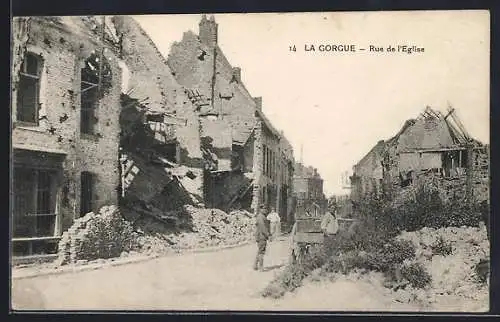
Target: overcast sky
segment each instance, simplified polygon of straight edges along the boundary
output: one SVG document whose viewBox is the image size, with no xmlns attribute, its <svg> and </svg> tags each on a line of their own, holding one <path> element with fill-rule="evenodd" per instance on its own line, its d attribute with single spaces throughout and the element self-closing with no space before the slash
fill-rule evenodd
<svg viewBox="0 0 500 322">
<path fill-rule="evenodd" d="M 345 170 L 351 172 L 353 167 L 379 140 L 391 137 L 401 128 L 406 119 L 416 117 L 428 105 L 445 113 L 449 102 L 453 106 L 470 134 L 484 143 L 489 143 L 489 16 L 487 11 L 452 11 L 446 12 L 384 12 L 281 14 L 215 14 L 215 19 L 219 26 L 219 44 L 231 64 L 242 68 L 242 79 L 252 96 L 263 96 L 263 111 L 278 129 L 282 129 L 294 147 L 296 160 L 300 160 L 300 148 L 303 144 L 303 162 L 318 168 L 325 181 L 325 193 L 347 193 L 341 186 L 341 175 Z M 163 55 L 167 56 L 172 42 L 182 40 L 183 31 L 191 30 L 198 34 L 198 25 L 201 15 L 157 15 L 153 16 L 134 16 L 156 44 Z M 390 45 L 413 45 L 424 48 L 424 53 L 369 53 L 369 45 L 386 48 Z M 318 44 L 354 44 L 359 51 L 352 53 L 318 52 Z M 316 51 L 304 51 L 305 44 L 314 44 Z M 297 52 L 288 51 L 291 44 L 296 46 Z"/>
</svg>

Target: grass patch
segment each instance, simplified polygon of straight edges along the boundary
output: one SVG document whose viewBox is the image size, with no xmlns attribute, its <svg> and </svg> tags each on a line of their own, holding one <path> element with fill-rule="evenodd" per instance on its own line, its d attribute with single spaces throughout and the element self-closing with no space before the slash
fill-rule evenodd
<svg viewBox="0 0 500 322">
<path fill-rule="evenodd" d="M 409 282 L 412 287 L 417 288 L 424 288 L 431 284 L 432 278 L 429 273 L 421 263 L 413 263 L 407 264 L 402 265 L 401 270 L 401 277 L 405 279 Z"/>
<path fill-rule="evenodd" d="M 452 254 L 453 250 L 453 248 L 450 242 L 445 241 L 441 235 L 435 244 L 431 246 L 433 255 L 447 256 Z"/>
</svg>

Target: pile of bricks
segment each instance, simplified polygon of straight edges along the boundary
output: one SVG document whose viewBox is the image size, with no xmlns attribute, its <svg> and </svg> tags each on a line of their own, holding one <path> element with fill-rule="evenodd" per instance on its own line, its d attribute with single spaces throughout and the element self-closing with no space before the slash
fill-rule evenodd
<svg viewBox="0 0 500 322">
<path fill-rule="evenodd" d="M 75 221 L 73 225 L 63 235 L 59 244 L 59 252 L 58 265 L 81 263 L 99 259 L 118 257 L 128 252 L 137 250 L 146 253 L 166 253 L 178 250 L 230 245 L 241 243 L 252 239 L 254 230 L 254 222 L 253 215 L 245 211 L 234 211 L 229 214 L 218 209 L 197 208 L 186 204 L 181 220 L 189 222 L 189 229 L 181 233 L 163 232 L 159 229 L 155 231 L 148 230 L 140 235 L 134 231 L 129 222 L 122 218 L 117 206 L 106 206 L 100 209 L 99 213 L 89 213 Z M 155 225 L 162 225 L 160 222 Z"/>
<path fill-rule="evenodd" d="M 147 252 L 163 253 L 177 250 L 232 245 L 247 241 L 252 239 L 254 230 L 254 220 L 252 214 L 240 210 L 231 212 L 230 214 L 218 209 L 197 208 L 192 206 L 185 205 L 184 220 L 189 221 L 189 229 L 181 233 L 160 233 L 146 234 L 138 238 L 141 250 Z"/>
<path fill-rule="evenodd" d="M 488 200 L 489 198 L 490 174 L 489 163 L 490 165 L 489 147 L 487 146 L 480 150 L 477 150 L 474 154 L 472 168 L 472 180 L 475 198 L 479 201 Z"/>
<path fill-rule="evenodd" d="M 251 237 L 253 230 L 253 223 L 252 216 L 244 211 L 235 211 L 230 214 L 218 209 L 197 209 L 193 207 L 189 207 L 188 209 L 193 219 L 193 228 L 198 234 L 198 247 L 214 246 L 221 245 L 229 245 L 238 243 L 247 240 Z"/>
<path fill-rule="evenodd" d="M 76 219 L 73 225 L 63 234 L 59 244 L 59 251 L 58 264 L 62 265 L 70 263 L 75 263 L 83 261 L 89 261 L 100 258 L 107 258 L 120 256 L 122 252 L 130 250 L 134 248 L 134 235 L 133 230 L 130 224 L 122 218 L 116 206 L 103 206 L 97 214 L 92 212 L 80 218 Z"/>
</svg>

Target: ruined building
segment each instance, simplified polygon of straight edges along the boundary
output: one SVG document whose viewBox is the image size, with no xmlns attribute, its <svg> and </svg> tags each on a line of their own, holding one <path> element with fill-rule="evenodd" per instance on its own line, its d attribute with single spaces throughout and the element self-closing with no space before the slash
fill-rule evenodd
<svg viewBox="0 0 500 322">
<path fill-rule="evenodd" d="M 276 130 L 263 113 L 261 97 L 252 97 L 242 81 L 241 68 L 231 66 L 218 44 L 218 26 L 213 17 L 208 19 L 204 15 L 199 24 L 199 36 L 190 31 L 184 33 L 182 40 L 173 44 L 167 61 L 177 82 L 185 88 L 185 92 L 193 103 L 199 116 L 201 148 L 205 159 L 211 162 L 205 162 L 204 181 L 204 200 L 207 206 L 229 209 L 239 207 L 254 210 L 263 204 L 269 207 L 276 207 L 280 215 L 286 218 L 290 210 L 293 168 L 293 149 L 282 133 Z"/>
<path fill-rule="evenodd" d="M 382 191 L 383 176 L 382 165 L 382 154 L 386 143 L 381 139 L 353 168 L 354 175 L 351 179 L 351 198 L 354 200 L 359 200 L 363 195 L 372 194 L 379 195 Z"/>
<path fill-rule="evenodd" d="M 424 111 L 417 119 L 408 120 L 403 127 L 395 136 L 388 140 L 379 142 L 354 168 L 354 173 L 351 178 L 353 190 L 353 199 L 358 199 L 367 194 L 374 193 L 389 199 L 396 200 L 407 192 L 411 192 L 411 187 L 420 184 L 434 187 L 439 190 L 443 199 L 448 201 L 451 197 L 460 200 L 489 201 L 489 146 L 485 145 L 470 137 L 458 118 L 454 110 L 450 108 L 446 115 L 428 108 Z"/>
<path fill-rule="evenodd" d="M 12 199 L 13 255 L 49 254 L 56 251 L 59 235 L 71 225 L 74 219 L 105 204 L 117 204 L 117 189 L 120 180 L 118 154 L 120 128 L 119 124 L 121 72 L 116 51 L 100 40 L 101 30 L 85 18 L 73 17 L 50 18 L 46 17 L 14 18 L 12 32 L 12 100 L 11 111 L 12 133 L 12 164 L 13 174 Z"/>
<path fill-rule="evenodd" d="M 129 80 L 123 90 L 122 99 L 122 111 L 120 120 L 122 128 L 121 139 L 121 153 L 123 181 L 122 186 L 122 206 L 132 206 L 137 213 L 155 208 L 161 211 L 169 211 L 188 203 L 197 205 L 203 203 L 204 162 L 200 138 L 200 124 L 196 107 L 186 93 L 186 89 L 177 83 L 165 59 L 146 33 L 133 18 L 125 16 L 113 16 L 110 20 L 116 34 L 122 39 L 120 45 L 120 55 Z"/>
<path fill-rule="evenodd" d="M 12 103 L 13 187 L 13 242 L 14 256 L 56 252 L 59 236 L 79 217 L 104 205 L 119 204 L 123 214 L 134 221 L 137 214 L 159 216 L 187 204 L 225 209 L 242 208 L 254 210 L 262 205 L 275 206 L 284 219 L 291 211 L 293 150 L 284 135 L 273 127 L 262 111 L 262 99 L 251 97 L 242 82 L 240 69 L 231 67 L 217 44 L 217 25 L 214 20 L 201 19 L 199 36 L 188 31 L 181 42 L 174 45 L 167 61 L 138 23 L 128 16 L 101 17 L 48 17 L 15 19 L 13 27 Z"/>
<path fill-rule="evenodd" d="M 323 180 L 316 168 L 303 166 L 303 164 L 299 162 L 295 164 L 295 169 L 293 179 L 293 191 L 294 201 L 293 199 L 294 206 L 318 216 L 324 213 L 327 201 L 323 191 Z"/>
</svg>

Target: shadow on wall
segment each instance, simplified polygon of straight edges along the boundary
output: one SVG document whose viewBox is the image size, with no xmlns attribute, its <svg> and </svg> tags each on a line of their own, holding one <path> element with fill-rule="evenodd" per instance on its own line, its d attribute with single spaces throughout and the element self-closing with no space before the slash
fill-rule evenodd
<svg viewBox="0 0 500 322">
<path fill-rule="evenodd" d="M 219 164 L 218 160 L 231 160 L 232 156 L 232 151 L 231 146 L 227 147 L 215 147 L 214 144 L 214 139 L 209 136 L 205 136 L 200 138 L 202 150 L 203 149 L 212 154 L 211 158 L 217 165 L 216 169 L 212 168 L 209 170 L 222 170 L 220 169 L 219 168 L 220 164 Z M 205 160 L 207 161 L 207 159 L 205 156 Z"/>
<path fill-rule="evenodd" d="M 227 212 L 241 209 L 246 210 L 251 212 L 251 205 L 253 193 L 252 185 L 252 181 L 239 171 L 223 171 L 225 172 L 207 173 L 205 177 L 205 183 L 206 187 L 205 194 L 205 198 L 210 207 L 221 209 Z"/>
<path fill-rule="evenodd" d="M 135 230 L 140 230 L 147 234 L 164 234 L 188 232 L 193 232 L 193 221 L 192 217 L 185 209 L 182 204 L 188 204 L 180 198 L 176 198 L 174 194 L 167 193 L 174 189 L 165 189 L 163 192 L 148 202 L 141 200 L 134 196 L 130 195 L 123 199 L 120 205 L 124 217 L 132 223 Z"/>
<path fill-rule="evenodd" d="M 186 148 L 180 147 L 180 163 L 189 167 L 198 168 L 203 168 L 204 162 L 203 158 L 193 158 L 189 156 L 189 152 Z"/>
</svg>

